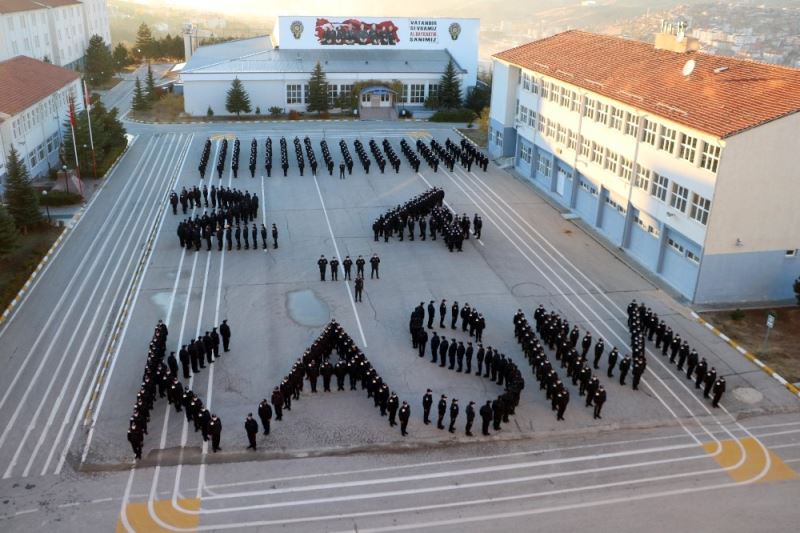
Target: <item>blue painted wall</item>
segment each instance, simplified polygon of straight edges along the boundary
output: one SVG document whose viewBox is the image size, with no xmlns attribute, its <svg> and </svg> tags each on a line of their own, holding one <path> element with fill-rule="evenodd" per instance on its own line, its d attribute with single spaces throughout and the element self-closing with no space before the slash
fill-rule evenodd
<svg viewBox="0 0 800 533">
<path fill-rule="evenodd" d="M 708 304 L 713 303 L 738 303 L 750 301 L 774 301 L 794 299 L 792 283 L 800 274 L 800 256 L 786 257 L 784 249 L 779 251 L 705 255 L 703 259 L 694 303 Z"/>
<path fill-rule="evenodd" d="M 651 271 L 655 271 L 659 250 L 659 239 L 641 229 L 639 225 L 634 223 L 631 227 L 630 234 L 630 239 L 626 251 L 640 263 Z"/>
<path fill-rule="evenodd" d="M 620 244 L 624 230 L 625 218 L 621 213 L 607 204 L 603 200 L 602 209 L 603 211 L 600 228 L 604 235 L 616 245 Z"/>
<path fill-rule="evenodd" d="M 593 226 L 596 219 L 597 209 L 597 201 L 598 197 L 594 196 L 587 192 L 578 185 L 575 211 L 588 223 Z"/>
<path fill-rule="evenodd" d="M 683 245 L 686 250 L 691 250 L 698 254 L 696 245 L 679 233 L 666 226 L 662 231 L 662 240 L 664 248 L 662 264 L 659 273 L 663 279 L 688 299 L 692 299 L 698 276 L 699 266 L 687 258 L 685 252 L 681 254 L 673 249 L 666 241 L 670 238 Z"/>
<path fill-rule="evenodd" d="M 535 155 L 535 151 L 531 142 L 520 135 L 518 138 L 518 150 L 515 159 L 515 168 L 521 175 L 527 178 L 530 178 L 533 164 L 536 160 Z M 532 148 L 531 155 L 531 163 L 526 162 L 520 158 L 520 151 L 524 145 Z"/>
</svg>

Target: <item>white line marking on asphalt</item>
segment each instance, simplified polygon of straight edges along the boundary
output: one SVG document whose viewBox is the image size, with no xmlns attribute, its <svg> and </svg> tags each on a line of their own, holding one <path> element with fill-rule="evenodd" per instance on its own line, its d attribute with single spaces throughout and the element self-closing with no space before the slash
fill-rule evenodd
<svg viewBox="0 0 800 533">
<path fill-rule="evenodd" d="M 135 532 L 130 523 L 127 516 L 127 506 L 130 498 L 130 494 L 135 472 L 135 462 L 131 466 L 130 471 L 121 502 L 120 520 L 125 531 L 129 533 L 135 533 Z"/>
<path fill-rule="evenodd" d="M 39 511 L 41 509 L 35 508 L 31 509 L 28 509 L 14 512 L 14 516 L 18 516 L 23 515 L 34 513 Z"/>
<path fill-rule="evenodd" d="M 333 232 L 329 217 L 317 178 L 314 176 L 314 182 L 322 206 L 323 212 L 337 257 L 341 257 L 336 240 L 335 236 Z M 344 280 L 344 284 L 355 316 L 357 325 L 362 341 L 363 348 L 367 349 L 367 344 L 360 319 L 350 287 L 349 281 Z"/>
<path fill-rule="evenodd" d="M 114 498 L 110 497 L 106 497 L 108 498 L 104 498 L 94 499 L 89 502 L 89 503 L 93 504 L 102 503 L 106 502 L 113 501 Z"/>
<path fill-rule="evenodd" d="M 112 374 L 114 369 L 131 321 L 132 316 L 141 291 L 137 289 L 134 293 L 134 296 L 129 308 L 131 312 L 127 316 L 124 326 L 120 334 L 119 339 L 115 347 L 115 352 L 111 358 L 111 362 L 96 406 L 92 422 L 81 459 L 81 463 L 85 462 L 88 453 L 95 427 L 96 421 L 99 415 Z M 166 219 L 165 214 L 168 203 L 162 198 L 161 204 L 162 210 L 160 214 L 160 218 L 154 239 L 156 242 Z M 138 281 L 139 287 L 145 278 L 151 262 L 147 261 L 141 274 Z M 55 473 L 59 473 L 66 455 L 67 447 L 65 449 L 58 467 Z M 171 188 L 173 188 L 179 177 L 180 172 L 178 172 Z M 148 253 L 147 248 L 142 253 Z"/>
<path fill-rule="evenodd" d="M 49 335 L 51 340 L 47 348 L 38 360 L 39 364 L 21 398 L 16 402 L 16 406 L 0 437 L 0 448 L 2 448 L 18 417 L 24 408 L 30 408 L 27 399 L 32 391 L 38 389 L 34 385 L 46 367 L 54 346 L 68 322 L 65 318 L 71 315 L 79 300 L 78 297 L 73 297 L 70 304 L 65 312 L 59 312 L 54 308 L 48 323 L 55 317 L 59 317 L 59 325 L 54 334 Z M 106 256 L 103 252 L 111 241 L 118 225 L 123 219 L 119 216 L 107 233 L 106 239 L 88 270 L 83 273 L 83 278 L 77 290 L 77 295 L 81 295 L 89 283 L 94 281 L 93 274 L 100 263 L 101 258 L 106 260 L 101 276 L 112 261 L 113 253 L 122 242 L 120 239 L 113 239 L 114 243 L 110 254 Z M 24 435 L 17 449 L 3 475 L 3 479 L 9 478 L 23 448 L 24 443 L 28 436 L 35 426 L 38 415 L 47 403 L 40 401 L 34 418 L 30 420 Z M 52 374 L 51 379 L 47 392 L 51 389 L 62 365 L 68 358 L 61 357 L 58 365 Z M 28 357 L 35 352 L 39 342 L 47 331 L 47 324 L 39 333 L 36 341 L 29 352 Z M 149 185 L 141 188 L 139 198 L 140 200 L 145 191 L 149 191 Z M 81 320 L 89 309 L 89 305 L 83 305 Z M 99 287 L 98 283 L 93 283 L 92 298 Z M 156 173 L 152 171 L 145 183 L 149 183 Z M 130 243 L 134 233 L 130 232 L 126 246 Z M 62 294 L 62 298 L 68 294 L 69 286 Z M 121 262 L 125 257 L 120 255 L 116 261 Z M 77 332 L 77 327 L 73 332 L 72 340 Z M 131 213 L 128 218 L 129 221 L 135 215 Z"/>
<path fill-rule="evenodd" d="M 71 502 L 67 503 L 61 504 L 56 507 L 60 508 L 66 508 L 71 507 L 78 506 L 82 503 L 80 502 Z"/>
</svg>

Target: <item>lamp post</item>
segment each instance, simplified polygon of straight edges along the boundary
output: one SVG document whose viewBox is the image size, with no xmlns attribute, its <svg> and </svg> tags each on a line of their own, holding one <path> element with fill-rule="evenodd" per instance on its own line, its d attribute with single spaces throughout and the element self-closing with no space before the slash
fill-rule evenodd
<svg viewBox="0 0 800 533">
<path fill-rule="evenodd" d="M 66 192 L 69 192 L 69 179 L 67 173 L 67 166 L 68 165 L 64 164 L 62 166 L 62 170 L 64 174 L 65 180 L 65 184 Z"/>
<path fill-rule="evenodd" d="M 47 215 L 48 223 L 51 223 L 51 219 L 49 209 L 49 204 L 47 203 L 47 199 L 48 191 L 46 190 L 42 190 L 42 197 L 43 195 Z"/>
</svg>

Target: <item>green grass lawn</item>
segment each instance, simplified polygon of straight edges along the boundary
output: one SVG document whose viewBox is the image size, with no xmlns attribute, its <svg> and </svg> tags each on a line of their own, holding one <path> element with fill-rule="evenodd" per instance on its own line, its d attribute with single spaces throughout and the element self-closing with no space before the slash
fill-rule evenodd
<svg viewBox="0 0 800 533">
<path fill-rule="evenodd" d="M 53 227 L 45 227 L 31 232 L 26 235 L 20 235 L 17 246 L 10 254 L 0 257 L 0 312 L 4 311 L 22 287 L 41 260 L 61 233 L 62 229 Z"/>
</svg>

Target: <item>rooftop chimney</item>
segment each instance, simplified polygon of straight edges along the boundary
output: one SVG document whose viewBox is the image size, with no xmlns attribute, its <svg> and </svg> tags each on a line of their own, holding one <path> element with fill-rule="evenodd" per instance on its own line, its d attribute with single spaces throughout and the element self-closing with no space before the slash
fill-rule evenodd
<svg viewBox="0 0 800 533">
<path fill-rule="evenodd" d="M 673 23 L 662 21 L 661 31 L 655 35 L 655 50 L 666 50 L 678 53 L 685 53 L 700 50 L 700 45 L 699 40 L 686 35 L 687 23 L 684 21 Z"/>
</svg>

